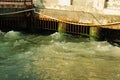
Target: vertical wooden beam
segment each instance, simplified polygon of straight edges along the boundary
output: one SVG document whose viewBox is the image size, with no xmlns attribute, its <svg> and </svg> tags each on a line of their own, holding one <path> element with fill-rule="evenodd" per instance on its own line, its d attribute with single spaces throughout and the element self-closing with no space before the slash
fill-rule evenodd
<svg viewBox="0 0 120 80">
<path fill-rule="evenodd" d="M 99 37 L 98 33 L 99 35 L 99 28 L 94 26 L 91 26 L 90 29 L 90 39 L 93 40 L 97 40 Z"/>
<path fill-rule="evenodd" d="M 66 23 L 60 22 L 59 21 L 58 28 L 58 32 L 63 33 L 66 31 Z"/>
</svg>

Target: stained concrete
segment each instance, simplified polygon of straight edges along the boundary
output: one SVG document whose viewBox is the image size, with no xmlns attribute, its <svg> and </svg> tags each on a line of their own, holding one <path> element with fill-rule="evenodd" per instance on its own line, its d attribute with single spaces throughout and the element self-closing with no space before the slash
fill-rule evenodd
<svg viewBox="0 0 120 80">
<path fill-rule="evenodd" d="M 45 18 L 52 18 L 58 20 L 69 22 L 72 22 L 78 24 L 85 24 L 89 26 L 101 26 L 101 27 L 103 26 L 105 28 L 120 29 L 120 22 L 119 24 L 120 20 L 120 16 L 109 15 L 105 15 L 94 13 L 94 14 L 92 13 L 80 11 L 69 11 L 61 10 L 47 9 L 40 9 L 40 14 L 42 15 L 39 15 L 40 18 L 44 17 Z M 116 25 L 113 25 L 114 24 Z"/>
</svg>

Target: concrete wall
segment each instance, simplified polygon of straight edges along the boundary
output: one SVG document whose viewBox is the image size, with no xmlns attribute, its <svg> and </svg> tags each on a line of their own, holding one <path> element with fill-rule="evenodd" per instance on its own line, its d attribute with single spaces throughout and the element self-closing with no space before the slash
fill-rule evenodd
<svg viewBox="0 0 120 80">
<path fill-rule="evenodd" d="M 42 8 L 53 9 L 63 10 L 76 11 L 82 11 L 94 13 L 106 14 L 115 15 L 120 15 L 120 0 L 35 0 L 34 2 L 35 6 Z"/>
<path fill-rule="evenodd" d="M 45 8 L 52 9 L 66 10 L 75 11 L 88 11 L 88 12 L 92 10 L 92 11 L 96 11 L 95 10 L 93 7 L 93 0 L 44 0 L 43 4 Z M 65 3 L 68 1 L 68 4 Z M 63 3 L 63 1 L 64 1 L 64 2 Z M 62 3 L 62 4 L 61 5 L 61 3 Z M 70 4 L 69 5 L 69 3 L 70 3 Z M 66 4 L 66 5 L 65 6 L 65 4 Z"/>
</svg>

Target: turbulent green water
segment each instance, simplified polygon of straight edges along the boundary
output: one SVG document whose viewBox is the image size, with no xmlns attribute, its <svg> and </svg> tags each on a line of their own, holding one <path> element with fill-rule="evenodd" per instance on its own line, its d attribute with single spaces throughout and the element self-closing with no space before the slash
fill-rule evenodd
<svg viewBox="0 0 120 80">
<path fill-rule="evenodd" d="M 76 38 L 72 36 L 67 34 L 62 35 L 64 34 L 55 33 L 50 35 L 30 34 L 24 34 L 19 32 L 11 31 L 10 32 L 4 33 L 5 32 L 0 32 L 0 80 L 120 80 L 120 48 L 115 46 L 110 45 L 110 44 L 105 41 L 101 42 L 95 41 L 89 41 L 89 39 L 87 39 L 79 37 Z"/>
</svg>

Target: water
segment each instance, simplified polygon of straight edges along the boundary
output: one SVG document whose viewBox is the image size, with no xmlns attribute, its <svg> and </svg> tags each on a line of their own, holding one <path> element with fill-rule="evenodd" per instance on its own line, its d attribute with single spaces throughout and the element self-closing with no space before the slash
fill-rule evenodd
<svg viewBox="0 0 120 80">
<path fill-rule="evenodd" d="M 0 80 L 120 80 L 120 48 L 112 45 L 105 41 L 100 42 L 98 41 L 90 41 L 90 40 L 86 38 L 76 37 L 66 34 L 60 34 L 56 32 L 56 33 L 50 35 L 30 34 L 24 34 L 20 32 L 10 31 L 6 33 L 1 31 L 0 32 Z"/>
</svg>

